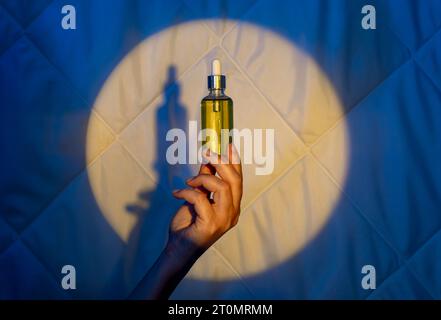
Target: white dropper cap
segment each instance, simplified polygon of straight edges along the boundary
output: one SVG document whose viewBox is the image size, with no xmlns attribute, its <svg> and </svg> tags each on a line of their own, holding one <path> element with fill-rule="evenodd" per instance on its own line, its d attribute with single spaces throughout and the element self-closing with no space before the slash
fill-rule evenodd
<svg viewBox="0 0 441 320">
<path fill-rule="evenodd" d="M 214 59 L 212 62 L 212 66 L 211 75 L 208 76 L 208 88 L 211 89 L 225 89 L 226 85 L 226 79 L 224 75 L 222 75 L 221 70 L 221 63 L 219 59 Z"/>
<path fill-rule="evenodd" d="M 212 62 L 212 75 L 221 75 L 221 63 L 219 59 L 214 59 Z"/>
</svg>

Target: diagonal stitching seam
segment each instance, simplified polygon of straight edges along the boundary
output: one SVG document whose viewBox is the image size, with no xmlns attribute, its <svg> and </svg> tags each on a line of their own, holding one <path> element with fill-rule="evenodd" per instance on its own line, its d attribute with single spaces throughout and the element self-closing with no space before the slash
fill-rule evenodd
<svg viewBox="0 0 441 320">
<path fill-rule="evenodd" d="M 367 300 L 371 298 L 376 292 L 382 288 L 388 285 L 388 280 L 389 280 L 396 275 L 402 270 L 405 269 L 414 277 L 416 281 L 426 292 L 432 299 L 436 299 L 435 298 L 430 292 L 424 284 L 418 279 L 413 271 L 410 266 L 409 261 L 405 261 L 405 262 L 392 272 L 388 277 L 384 279 L 382 283 L 365 298 L 365 300 Z"/>
<path fill-rule="evenodd" d="M 313 157 L 318 164 L 332 182 L 340 191 L 342 195 L 347 198 L 349 202 L 358 214 L 366 221 L 368 225 L 382 240 L 393 252 L 398 259 L 398 268 L 396 269 L 385 278 L 380 286 L 386 282 L 389 278 L 404 266 L 406 265 L 410 258 L 414 256 L 418 252 L 416 252 L 410 257 L 406 259 L 402 256 L 400 252 L 395 248 L 389 240 L 375 225 L 371 220 L 369 216 L 366 215 L 356 203 L 344 190 L 340 188 L 339 184 L 336 182 L 332 176 L 327 170 L 317 159 L 313 154 Z M 416 280 L 427 290 L 424 285 L 419 278 L 416 277 Z M 428 290 L 429 295 L 434 298 L 433 294 Z M 367 299 L 372 294 L 372 293 L 365 298 Z"/>
<path fill-rule="evenodd" d="M 20 39 L 24 33 L 24 31 L 22 27 L 15 19 L 10 13 L 8 10 L 6 10 L 0 3 L 0 7 L 11 20 L 12 21 L 17 25 L 19 30 L 18 31 L 19 35 L 15 40 L 14 38 L 13 42 L 8 45 L 0 54 L 0 58 L 4 56 L 6 52 L 8 52 Z"/>
<path fill-rule="evenodd" d="M 253 291 L 249 288 L 241 274 L 236 270 L 230 262 L 216 247 L 212 246 L 210 248 L 214 253 L 218 255 L 225 265 L 231 269 L 236 275 L 238 277 L 242 284 L 245 288 L 252 296 L 256 298 L 256 296 Z"/>
<path fill-rule="evenodd" d="M 155 185 L 161 189 L 161 191 L 165 193 L 166 191 L 163 186 L 159 184 L 154 177 L 147 168 L 145 168 L 141 161 L 139 161 L 127 147 L 119 140 L 117 140 L 116 143 L 118 143 L 123 149 L 130 157 L 134 161 L 141 171 L 145 171 L 144 172 L 147 176 Z"/>
<path fill-rule="evenodd" d="M 127 129 L 139 118 L 145 113 L 147 109 L 155 103 L 156 99 L 163 95 L 163 91 L 162 90 L 152 98 L 150 100 L 145 106 L 145 107 L 140 110 L 134 117 L 134 118 L 127 123 L 116 135 L 121 136 L 126 129 Z M 194 63 L 193 63 L 187 68 L 181 74 L 176 80 L 176 82 L 178 82 L 182 80 L 194 66 L 198 64 L 208 53 L 216 47 L 217 47 L 217 44 L 213 44 L 209 46 L 209 47 L 201 56 L 196 59 Z"/>
<path fill-rule="evenodd" d="M 422 68 L 415 59 L 415 55 L 433 40 L 438 33 L 441 32 L 441 28 L 437 31 L 422 44 L 414 54 L 393 31 L 389 29 L 406 49 L 410 55 L 409 59 L 405 61 L 393 71 L 375 87 L 362 99 L 344 116 L 336 122 L 342 122 L 352 112 L 366 100 L 385 82 L 403 67 L 413 61 L 421 70 Z M 367 217 L 352 198 L 347 193 L 342 191 L 346 197 L 350 200 L 350 202 L 358 208 L 357 212 L 361 214 L 371 227 L 395 253 L 401 261 L 398 270 L 416 255 L 426 243 L 430 241 L 437 233 L 441 231 L 441 228 L 437 231 L 417 250 L 409 257 L 405 259 L 391 243 L 389 240 L 384 241 L 389 238 L 382 234 L 377 228 Z M 420 284 L 432 297 L 434 297 L 433 293 L 429 290 L 418 275 L 414 272 L 409 265 L 409 269 Z M 325 172 L 337 187 L 340 188 L 339 184 L 333 179 L 332 175 L 321 163 L 318 158 L 314 155 L 315 160 L 317 161 Z M 432 82 L 434 82 L 432 78 L 428 76 L 426 72 L 422 70 Z M 393 273 L 383 280 L 384 283 Z M 326 133 L 318 138 L 321 140 Z M 315 143 L 310 147 L 312 148 L 316 143 Z M 440 89 L 437 85 L 436 89 Z"/>
<path fill-rule="evenodd" d="M 39 15 L 32 21 L 27 25 L 30 26 L 38 17 L 40 15 L 51 5 L 52 5 L 53 1 L 50 3 L 49 3 L 47 7 L 43 9 Z M 46 57 L 46 61 L 47 59 L 49 63 L 67 79 L 69 79 L 57 68 L 55 68 L 55 67 L 51 61 Z M 27 37 L 38 51 L 41 51 L 29 38 L 30 37 Z M 376 85 L 371 91 L 371 93 L 376 90 L 379 85 Z M 422 70 L 427 77 L 433 81 L 430 76 L 428 76 L 426 72 L 423 70 Z M 381 82 L 383 82 L 389 78 L 392 74 L 390 74 Z M 427 42 L 429 42 L 434 36 L 433 34 L 432 37 L 429 38 Z M 13 46 L 15 42 L 16 42 L 22 37 L 20 37 L 10 46 Z M 376 232 L 379 233 L 377 229 L 371 225 Z M 351 110 L 352 113 L 352 110 L 360 103 L 357 103 Z M 404 64 L 397 68 L 399 69 L 404 65 L 407 63 L 402 63 Z M 250 11 L 253 6 L 253 4 L 248 11 L 247 9 L 247 12 Z M 232 26 L 230 30 L 234 29 L 235 26 Z M 76 179 L 75 178 L 75 176 L 69 183 Z M 418 63 L 417 64 L 421 70 L 422 69 L 421 66 L 420 67 Z M 40 212 L 44 212 L 46 210 L 44 209 Z M 295 134 L 294 130 L 291 128 L 290 128 L 294 133 Z M 28 226 L 33 223 L 34 219 Z M 257 0 L 254 4 L 255 6 L 255 3 L 260 2 L 258 1 Z M 423 47 L 421 47 L 416 51 L 418 51 Z M 80 173 L 85 170 L 83 168 Z M 361 212 L 364 217 L 364 214 L 363 214 L 360 209 L 360 214 Z M 439 232 L 436 232 L 433 236 L 434 236 Z M 249 203 L 252 204 L 255 200 Z M 415 252 L 415 253 L 419 251 L 421 248 L 420 246 L 420 249 Z M 347 116 L 345 115 L 342 117 L 344 118 Z M 278 179 L 280 176 L 276 178 L 277 181 Z M 55 198 L 59 197 L 58 196 L 57 194 Z M 269 105 L 272 107 L 273 107 L 270 103 Z M 323 134 L 319 137 L 321 137 L 325 134 Z M 293 165 L 289 167 L 290 169 Z M 61 189 L 61 193 L 64 189 L 64 187 L 62 191 Z M 335 121 L 338 122 L 339 122 L 339 120 Z M 436 87 L 439 89 L 437 85 Z M 258 91 L 261 93 L 259 89 Z M 304 141 L 300 139 L 302 142 Z M 123 147 L 126 149 L 124 145 Z M 223 47 L 220 48 L 224 49 Z M 294 165 L 296 161 L 297 162 L 296 160 L 294 163 Z M 8 50 L 10 48 L 9 46 Z M 244 72 L 242 71 L 241 71 L 242 73 Z M 318 161 L 317 158 L 316 161 Z M 25 230 L 27 228 L 26 226 Z M 418 281 L 420 281 L 419 278 Z M 233 60 L 231 57 L 230 58 Z M 289 124 L 288 126 L 290 127 Z M 216 251 L 218 252 L 217 249 Z M 5 11 L 7 11 L 6 9 Z M 224 51 L 226 51 L 225 49 Z M 392 73 L 394 73 L 393 71 Z M 287 169 L 286 171 L 288 171 Z M 337 185 L 338 187 L 338 184 Z"/>
<path fill-rule="evenodd" d="M 379 82 L 375 86 L 370 92 L 351 108 L 350 112 L 343 114 L 340 119 L 338 119 L 328 128 L 317 139 L 310 147 L 312 148 L 320 139 L 339 123 L 345 119 L 349 113 L 353 111 L 357 106 L 369 96 L 384 82 L 388 79 L 399 69 L 409 61 L 405 61 L 399 66 Z M 230 59 L 235 63 L 239 70 L 260 94 L 266 101 L 266 102 L 271 108 L 288 127 L 294 134 L 302 143 L 304 147 L 306 147 L 302 139 L 299 138 L 297 134 L 293 129 L 280 114 L 269 101 L 262 93 L 252 81 L 245 72 L 236 62 L 227 51 L 222 47 Z M 395 254 L 397 254 L 396 250 L 389 242 L 386 237 L 383 236 L 372 223 L 368 220 L 368 224 L 382 239 L 389 247 L 391 247 Z M 343 192 L 341 186 L 335 181 L 332 182 Z M 367 221 L 367 218 L 362 213 L 363 218 Z M 253 201 L 257 200 L 260 197 L 256 197 Z M 311 156 L 317 161 L 314 155 Z M 289 169 L 295 165 L 293 165 L 288 168 Z M 320 164 L 322 170 L 324 169 Z M 327 172 L 324 173 L 329 176 Z M 251 201 L 250 205 L 253 203 Z M 263 193 L 263 191 L 259 196 Z"/>
<path fill-rule="evenodd" d="M 7 9 L 1 6 L 4 10 L 17 25 L 21 27 L 21 34 L 6 50 L 1 53 L 0 57 L 4 55 L 4 53 L 8 51 L 22 38 L 26 38 L 29 42 L 34 48 L 41 56 L 50 65 L 63 77 L 65 81 L 65 85 L 71 89 L 75 95 L 88 105 L 87 101 L 80 95 L 72 84 L 70 79 L 50 61 L 34 42 L 33 40 L 26 35 L 26 31 L 39 17 L 43 15 L 46 11 L 55 1 L 51 1 L 32 21 L 31 20 L 25 28 L 13 17 Z M 18 232 L 9 222 L 5 221 L 16 233 L 17 239 L 7 246 L 9 247 L 17 241 L 20 241 L 40 263 L 49 275 L 55 280 L 55 277 L 50 270 L 41 260 L 21 239 L 21 234 L 33 224 L 37 220 L 38 220 L 47 209 L 74 180 L 83 173 L 85 168 L 83 168 L 72 177 L 68 182 L 64 184 L 61 188 L 52 198 L 52 199 L 45 204 L 42 209 L 35 213 L 35 216 L 31 220 L 27 222 L 26 226 Z"/>
<path fill-rule="evenodd" d="M 256 201 L 259 198 L 260 194 L 264 193 L 270 189 L 278 181 L 279 181 L 282 176 L 288 171 L 296 165 L 298 161 L 302 159 L 306 155 L 303 155 L 303 156 L 292 163 L 282 174 L 278 176 L 275 180 L 270 186 L 269 188 L 265 188 L 255 199 L 251 201 L 247 208 L 252 205 L 252 203 Z M 217 249 L 213 248 L 217 254 L 221 256 L 222 260 L 224 260 L 224 264 L 226 261 L 226 265 L 232 269 L 232 271 L 236 273 L 239 277 L 243 283 L 246 289 L 254 296 L 255 296 L 248 287 L 239 273 L 232 266 L 222 253 L 220 253 Z M 83 168 L 80 173 L 73 178 L 67 183 L 66 187 L 62 189 L 59 193 L 62 193 L 76 178 L 79 175 L 85 170 Z M 45 265 L 46 264 L 42 264 L 40 259 L 35 254 L 32 250 L 29 249 L 27 245 L 26 246 L 47 271 L 52 275 L 52 274 Z M 22 232 L 28 227 L 33 224 L 34 221 L 38 219 L 41 215 L 39 215 L 28 224 L 21 232 Z M 61 72 L 60 72 L 58 68 L 54 67 L 52 63 L 45 57 L 52 66 L 63 75 L 64 78 L 69 79 Z M 38 51 L 41 51 L 35 45 L 32 40 L 31 42 Z M 120 143 L 120 144 L 127 152 L 127 148 L 124 145 Z M 54 201 L 58 198 L 59 194 L 55 194 Z M 115 142 L 113 142 L 103 151 L 105 151 Z M 129 152 L 127 153 L 133 158 L 136 158 Z M 152 178 L 150 173 L 146 172 L 147 175 L 151 178 Z M 148 108 L 146 107 L 139 113 L 143 113 L 143 111 Z M 145 172 L 146 170 L 143 165 L 141 167 Z M 43 213 L 46 209 L 46 208 L 39 212 Z M 202 59 L 199 59 L 195 64 L 199 62 Z M 100 117 L 103 122 L 107 123 Z M 130 125 L 135 119 L 128 124 Z M 192 67 L 191 65 L 186 71 Z M 182 76 L 187 72 L 185 72 L 180 76 Z M 214 48 L 211 48 L 207 51 L 209 51 Z M 135 159 L 133 159 L 137 162 L 139 162 Z M 30 40 L 27 36 L 28 40 Z M 153 181 L 155 181 L 154 178 Z"/>
<path fill-rule="evenodd" d="M 78 177 L 82 175 L 89 166 L 87 163 L 78 173 L 74 174 L 72 178 L 61 187 L 61 188 L 43 207 L 27 224 L 20 232 L 18 236 L 20 239 L 21 234 L 34 224 L 36 221 L 40 219 L 47 210 L 61 195 Z M 66 82 L 65 85 L 71 89 L 75 95 L 79 97 L 84 103 L 89 104 L 79 92 L 68 77 L 57 67 L 51 61 L 40 49 L 33 40 L 29 38 L 25 33 L 21 36 L 27 39 L 34 48 L 48 63 L 50 65 L 63 77 Z M 113 128 L 111 131 L 115 139 L 98 155 L 90 165 L 101 157 L 118 139 L 118 134 L 115 134 Z M 210 51 L 216 46 L 212 45 L 207 51 L 202 54 L 200 58 L 183 72 L 179 78 L 180 79 Z M 135 162 L 139 164 L 137 160 L 127 149 L 124 144 L 119 141 L 118 142 L 130 156 L 131 158 L 135 158 Z M 154 183 L 158 183 L 153 179 L 151 173 L 146 171 L 142 165 L 141 168 Z M 95 111 L 101 121 L 109 128 L 111 128 L 109 124 L 105 121 L 99 113 Z M 154 101 L 161 93 L 159 93 L 152 101 L 153 102 L 149 104 L 139 113 L 143 113 Z M 139 115 L 138 114 L 121 132 L 133 122 Z M 46 268 L 50 274 L 52 272 Z M 12 227 L 8 222 L 8 226 Z M 32 251 L 34 255 L 36 254 Z"/>
<path fill-rule="evenodd" d="M 62 185 L 60 190 L 54 194 L 51 200 L 47 201 L 39 211 L 34 214 L 37 215 L 27 222 L 27 224 L 17 233 L 21 234 L 23 232 L 37 220 L 41 215 L 54 201 L 72 182 L 78 176 L 82 174 L 86 167 L 86 165 L 77 172 L 73 174 L 71 179 Z M 52 64 L 47 58 L 35 45 L 26 35 L 21 36 L 27 39 L 35 50 L 35 51 L 39 53 L 44 60 L 48 62 L 48 63 L 56 72 L 60 74 L 65 81 L 64 85 L 72 90 L 74 95 L 81 100 L 87 105 L 88 105 L 87 101 L 83 99 L 83 97 L 77 93 L 76 89 L 72 85 L 69 78 L 67 77 Z"/>
<path fill-rule="evenodd" d="M 22 30 L 25 30 L 32 25 L 35 21 L 39 19 L 40 15 L 41 17 L 45 11 L 51 6 L 55 3 L 55 0 L 52 0 L 43 8 L 41 10 L 33 19 L 29 21 L 24 25 L 20 22 L 18 20 L 12 13 L 12 12 L 3 5 L 1 3 L 0 5 L 16 23 Z"/>
<path fill-rule="evenodd" d="M 436 82 L 430 74 L 428 74 L 428 73 L 420 62 L 416 59 L 414 61 L 416 66 L 423 74 L 430 81 L 437 91 L 437 92 L 441 94 L 441 89 L 440 85 Z"/>
<path fill-rule="evenodd" d="M 393 70 L 392 70 L 383 78 L 376 83 L 373 88 L 369 90 L 368 94 L 360 98 L 358 102 L 353 103 L 352 107 L 350 107 L 348 112 L 343 112 L 341 116 L 332 123 L 322 132 L 310 146 L 311 147 L 316 144 L 317 140 L 321 139 L 328 131 L 338 123 L 344 120 L 349 113 L 354 109 L 363 101 L 369 96 L 388 79 L 399 69 L 411 59 L 409 58 L 405 60 L 398 66 Z M 233 62 L 246 79 L 250 82 L 253 88 L 258 91 L 258 92 L 265 101 L 267 105 L 269 105 L 272 110 L 285 124 L 303 144 L 306 147 L 308 147 L 306 144 L 296 131 L 273 105 L 262 91 L 261 91 L 248 74 L 246 70 L 233 58 L 225 48 L 221 45 L 222 49 Z M 232 33 L 232 32 L 237 25 L 228 32 L 228 34 Z M 226 34 L 222 36 L 222 41 L 228 35 Z"/>
<path fill-rule="evenodd" d="M 46 12 L 46 11 L 55 1 L 56 0 L 52 0 L 52 1 L 48 3 L 46 7 L 42 9 L 40 13 L 36 16 L 25 26 L 22 25 L 12 14 L 8 9 L 3 6 L 5 5 L 0 4 L 0 6 L 3 10 L 14 23 L 19 27 L 20 31 L 20 36 L 11 43 L 4 51 L 0 53 L 0 59 L 4 54 L 5 52 L 9 51 L 9 49 L 15 45 L 25 33 L 28 28 Z"/>
<path fill-rule="evenodd" d="M 396 68 L 393 70 L 375 85 L 366 96 L 362 97 L 358 102 L 353 105 L 349 112 L 345 113 L 320 135 L 314 143 L 309 147 L 311 148 L 315 145 L 329 132 L 341 122 L 358 106 L 366 99 L 394 74 L 410 61 L 412 59 L 409 58 Z M 267 98 L 257 87 L 247 74 L 231 56 L 221 44 L 221 48 L 233 62 L 245 78 L 250 82 L 252 86 L 261 96 L 272 110 L 285 124 L 301 142 L 304 148 L 307 148 L 302 139 L 300 139 L 294 129 L 286 121 L 274 107 Z M 347 194 L 346 196 L 351 203 L 361 215 L 368 223 L 368 224 L 393 251 L 398 258 L 402 260 L 401 256 L 390 242 L 372 223 L 350 197 Z M 292 168 L 295 167 L 296 162 L 301 159 L 297 159 L 294 163 L 289 166 L 281 175 L 279 175 L 271 185 L 260 192 L 249 204 L 244 211 L 249 207 L 263 194 L 279 181 L 282 176 Z M 333 179 L 331 179 L 338 189 L 343 193 L 343 190 L 339 184 Z M 313 154 L 311 154 L 315 161 L 319 162 Z M 234 28 L 233 26 L 228 33 L 232 32 Z M 329 173 L 325 171 L 325 173 L 329 178 Z M 227 35 L 225 33 L 220 41 Z M 320 163 L 321 170 L 324 170 Z M 209 30 L 214 33 L 210 27 Z M 304 158 L 305 154 L 300 158 Z M 215 33 L 214 35 L 219 38 Z"/>
<path fill-rule="evenodd" d="M 78 177 L 82 175 L 89 165 L 86 164 L 80 171 L 73 175 L 71 179 L 63 185 L 59 191 L 44 205 L 42 209 L 38 211 L 32 219 L 28 222 L 24 228 L 22 228 L 18 234 L 18 238 L 21 238 L 21 234 L 33 225 L 36 221 L 40 219 L 47 210 L 61 195 Z M 34 48 L 49 65 L 64 78 L 66 86 L 73 90 L 73 94 L 77 95 L 86 105 L 90 105 L 78 91 L 69 78 L 59 68 L 55 66 L 49 58 L 45 55 L 31 38 L 27 36 L 25 31 L 22 36 L 14 42 L 17 42 L 21 38 L 26 38 Z M 211 50 L 213 49 L 214 45 L 212 45 L 200 58 L 185 71 L 181 74 L 180 78 L 185 75 L 187 71 L 193 67 L 197 63 Z M 118 135 L 115 135 L 113 129 L 111 131 L 116 139 L 111 143 L 95 158 L 93 162 L 99 159 L 117 139 Z M 99 118 L 107 127 L 111 128 L 105 120 L 100 116 Z M 121 142 L 119 144 L 127 151 L 127 149 Z M 150 179 L 151 175 L 149 172 L 145 172 Z M 45 267 L 48 273 L 53 273 L 46 267 Z M 140 112 L 142 113 L 147 109 L 148 106 Z M 7 221 L 6 223 L 15 230 Z M 133 158 L 132 153 L 128 154 Z M 35 252 L 31 251 L 34 256 L 35 256 Z M 156 183 L 155 179 L 151 180 Z M 13 244 L 12 243 L 8 245 L 8 247 Z M 96 115 L 100 114 L 97 111 Z M 43 13 L 47 8 L 41 12 Z M 152 102 L 156 99 L 155 97 Z M 36 256 L 39 261 L 40 259 Z"/>
<path fill-rule="evenodd" d="M 361 209 L 358 205 L 353 199 L 340 185 L 335 179 L 329 171 L 317 158 L 312 152 L 311 155 L 316 162 L 332 182 L 340 191 L 341 195 L 348 199 L 351 205 L 354 207 L 355 211 L 359 213 L 363 218 L 372 228 L 394 252 L 401 261 L 402 257 L 398 250 L 391 244 L 388 238 L 384 236 L 382 232 L 376 227 L 374 223 L 369 216 L 365 215 Z"/>
<path fill-rule="evenodd" d="M 247 16 L 258 3 L 262 1 L 263 0 L 255 0 L 246 10 L 246 11 L 242 13 L 240 17 L 235 19 L 235 23 L 227 29 L 225 30 L 224 31 L 220 37 L 218 35 L 219 40 L 219 44 L 220 46 L 222 42 L 226 35 L 230 33 L 238 24 L 243 18 L 243 17 Z M 202 23 L 212 32 L 215 33 L 215 31 L 205 22 Z M 222 20 L 224 18 L 217 18 L 218 20 Z M 228 20 L 230 19 L 226 19 L 224 20 Z"/>
<path fill-rule="evenodd" d="M 26 242 L 21 239 L 18 239 L 17 242 L 20 242 L 37 261 L 42 267 L 49 275 L 49 276 L 53 281 L 56 287 L 58 288 L 58 280 L 54 274 L 50 271 L 50 269 L 42 259 L 37 255 L 35 253 Z M 72 296 L 68 289 L 67 292 L 67 296 L 72 299 Z M 60 289 L 61 292 L 65 292 L 63 291 Z"/>
<path fill-rule="evenodd" d="M 236 61 L 222 45 L 221 48 L 232 62 L 241 73 L 254 90 L 258 93 L 265 103 L 269 110 L 273 112 L 273 113 L 281 122 L 296 138 L 303 148 L 307 148 L 305 142 L 300 138 L 298 134 L 291 126 L 283 117 L 279 111 L 273 106 L 266 96 L 261 91 L 254 82 Z"/>
<path fill-rule="evenodd" d="M 268 99 L 252 80 L 242 67 L 229 53 L 223 46 L 223 40 L 227 34 L 231 33 L 237 26 L 237 24 L 233 27 L 232 27 L 230 31 L 220 37 L 210 28 L 205 24 L 205 26 L 212 35 L 217 38 L 219 43 L 219 47 L 226 55 L 231 61 L 244 78 L 263 100 L 266 106 L 283 124 L 295 137 L 300 143 L 304 148 L 307 148 L 305 144 L 288 122 L 283 118 L 279 111 L 278 112 Z"/>
</svg>

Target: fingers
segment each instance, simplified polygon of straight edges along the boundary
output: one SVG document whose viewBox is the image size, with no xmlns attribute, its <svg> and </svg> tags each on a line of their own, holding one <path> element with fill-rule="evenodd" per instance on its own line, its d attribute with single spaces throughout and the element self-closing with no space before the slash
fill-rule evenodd
<svg viewBox="0 0 441 320">
<path fill-rule="evenodd" d="M 238 173 L 242 176 L 242 168 L 239 154 L 235 146 L 231 143 L 229 146 L 228 153 L 229 151 L 229 159 L 231 159 L 231 161 L 230 161 L 233 167 L 236 171 Z"/>
<path fill-rule="evenodd" d="M 216 171 L 214 167 L 208 163 L 209 164 L 201 164 L 201 166 L 199 170 L 199 175 L 203 174 L 212 175 L 214 176 L 216 173 Z M 198 191 L 199 190 L 207 195 L 208 198 L 210 195 L 210 191 L 203 187 L 198 187 Z"/>
<path fill-rule="evenodd" d="M 207 221 L 211 218 L 212 210 L 211 205 L 205 194 L 195 190 L 185 189 L 177 190 L 173 191 L 173 196 L 179 199 L 182 199 L 193 205 L 194 205 L 197 214 L 203 219 Z"/>
<path fill-rule="evenodd" d="M 221 177 L 223 179 L 229 182 L 231 182 L 228 180 L 233 180 L 235 176 L 236 176 L 240 177 L 240 173 L 234 169 L 233 165 L 229 163 L 227 158 L 209 150 L 208 151 L 202 154 L 204 158 L 209 164 L 213 166 L 216 171 Z"/>
<path fill-rule="evenodd" d="M 216 171 L 214 167 L 212 165 L 208 164 L 201 164 L 201 166 L 199 170 L 199 174 L 210 174 L 215 175 Z"/>
<path fill-rule="evenodd" d="M 223 155 L 221 156 L 210 150 L 209 148 L 205 147 L 201 154 L 207 163 L 202 163 L 198 174 L 208 174 L 210 173 L 214 175 L 216 173 L 215 164 L 226 164 L 231 165 L 238 174 L 242 176 L 242 168 L 241 163 L 240 156 L 234 144 L 228 144 L 228 156 Z"/>
<path fill-rule="evenodd" d="M 232 200 L 232 195 L 229 184 L 217 177 L 212 175 L 203 174 L 187 180 L 187 184 L 192 187 L 202 187 L 209 191 L 214 193 L 214 201 L 221 207 L 226 208 L 231 205 L 233 205 Z"/>
<path fill-rule="evenodd" d="M 240 210 L 240 203 L 242 195 L 242 172 L 240 163 L 236 164 L 229 164 L 228 161 L 224 161 L 220 156 L 212 152 L 205 152 L 207 153 L 202 153 L 203 157 L 214 167 L 216 171 L 222 179 L 230 185 L 233 201 L 234 206 L 236 210 Z M 230 150 L 232 157 L 236 156 L 237 158 L 238 155 L 234 148 L 230 147 Z"/>
<path fill-rule="evenodd" d="M 215 176 L 205 174 L 199 175 L 191 179 L 187 180 L 187 185 L 194 187 L 198 187 L 202 186 L 206 189 L 214 193 L 214 204 L 215 206 L 213 211 L 218 219 L 217 221 L 222 221 L 221 223 L 227 230 L 236 224 L 239 216 L 240 210 L 236 210 L 236 208 L 232 196 L 232 192 L 231 187 L 228 183 L 221 179 Z"/>
</svg>

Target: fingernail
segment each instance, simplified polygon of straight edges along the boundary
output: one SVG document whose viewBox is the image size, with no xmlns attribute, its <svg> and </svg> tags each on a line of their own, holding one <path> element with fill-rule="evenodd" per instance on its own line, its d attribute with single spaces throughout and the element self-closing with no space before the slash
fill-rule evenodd
<svg viewBox="0 0 441 320">
<path fill-rule="evenodd" d="M 180 189 L 176 189 L 172 191 L 172 193 L 176 193 L 180 191 Z"/>
</svg>

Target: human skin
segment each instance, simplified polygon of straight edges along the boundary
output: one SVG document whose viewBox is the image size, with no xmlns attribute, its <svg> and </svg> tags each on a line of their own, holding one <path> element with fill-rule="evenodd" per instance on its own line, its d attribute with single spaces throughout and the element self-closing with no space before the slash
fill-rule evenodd
<svg viewBox="0 0 441 320">
<path fill-rule="evenodd" d="M 173 196 L 179 199 L 186 200 L 184 204 L 179 208 L 172 220 L 170 225 L 168 242 L 159 257 L 131 294 L 130 299 L 167 299 L 198 258 L 215 242 L 224 234 L 238 223 L 243 187 L 242 169 L 237 152 L 231 144 L 229 150 L 229 158 L 208 152 L 203 152 L 203 156 L 206 163 L 201 165 L 198 175 L 187 180 L 189 188 L 173 191 Z"/>
</svg>

